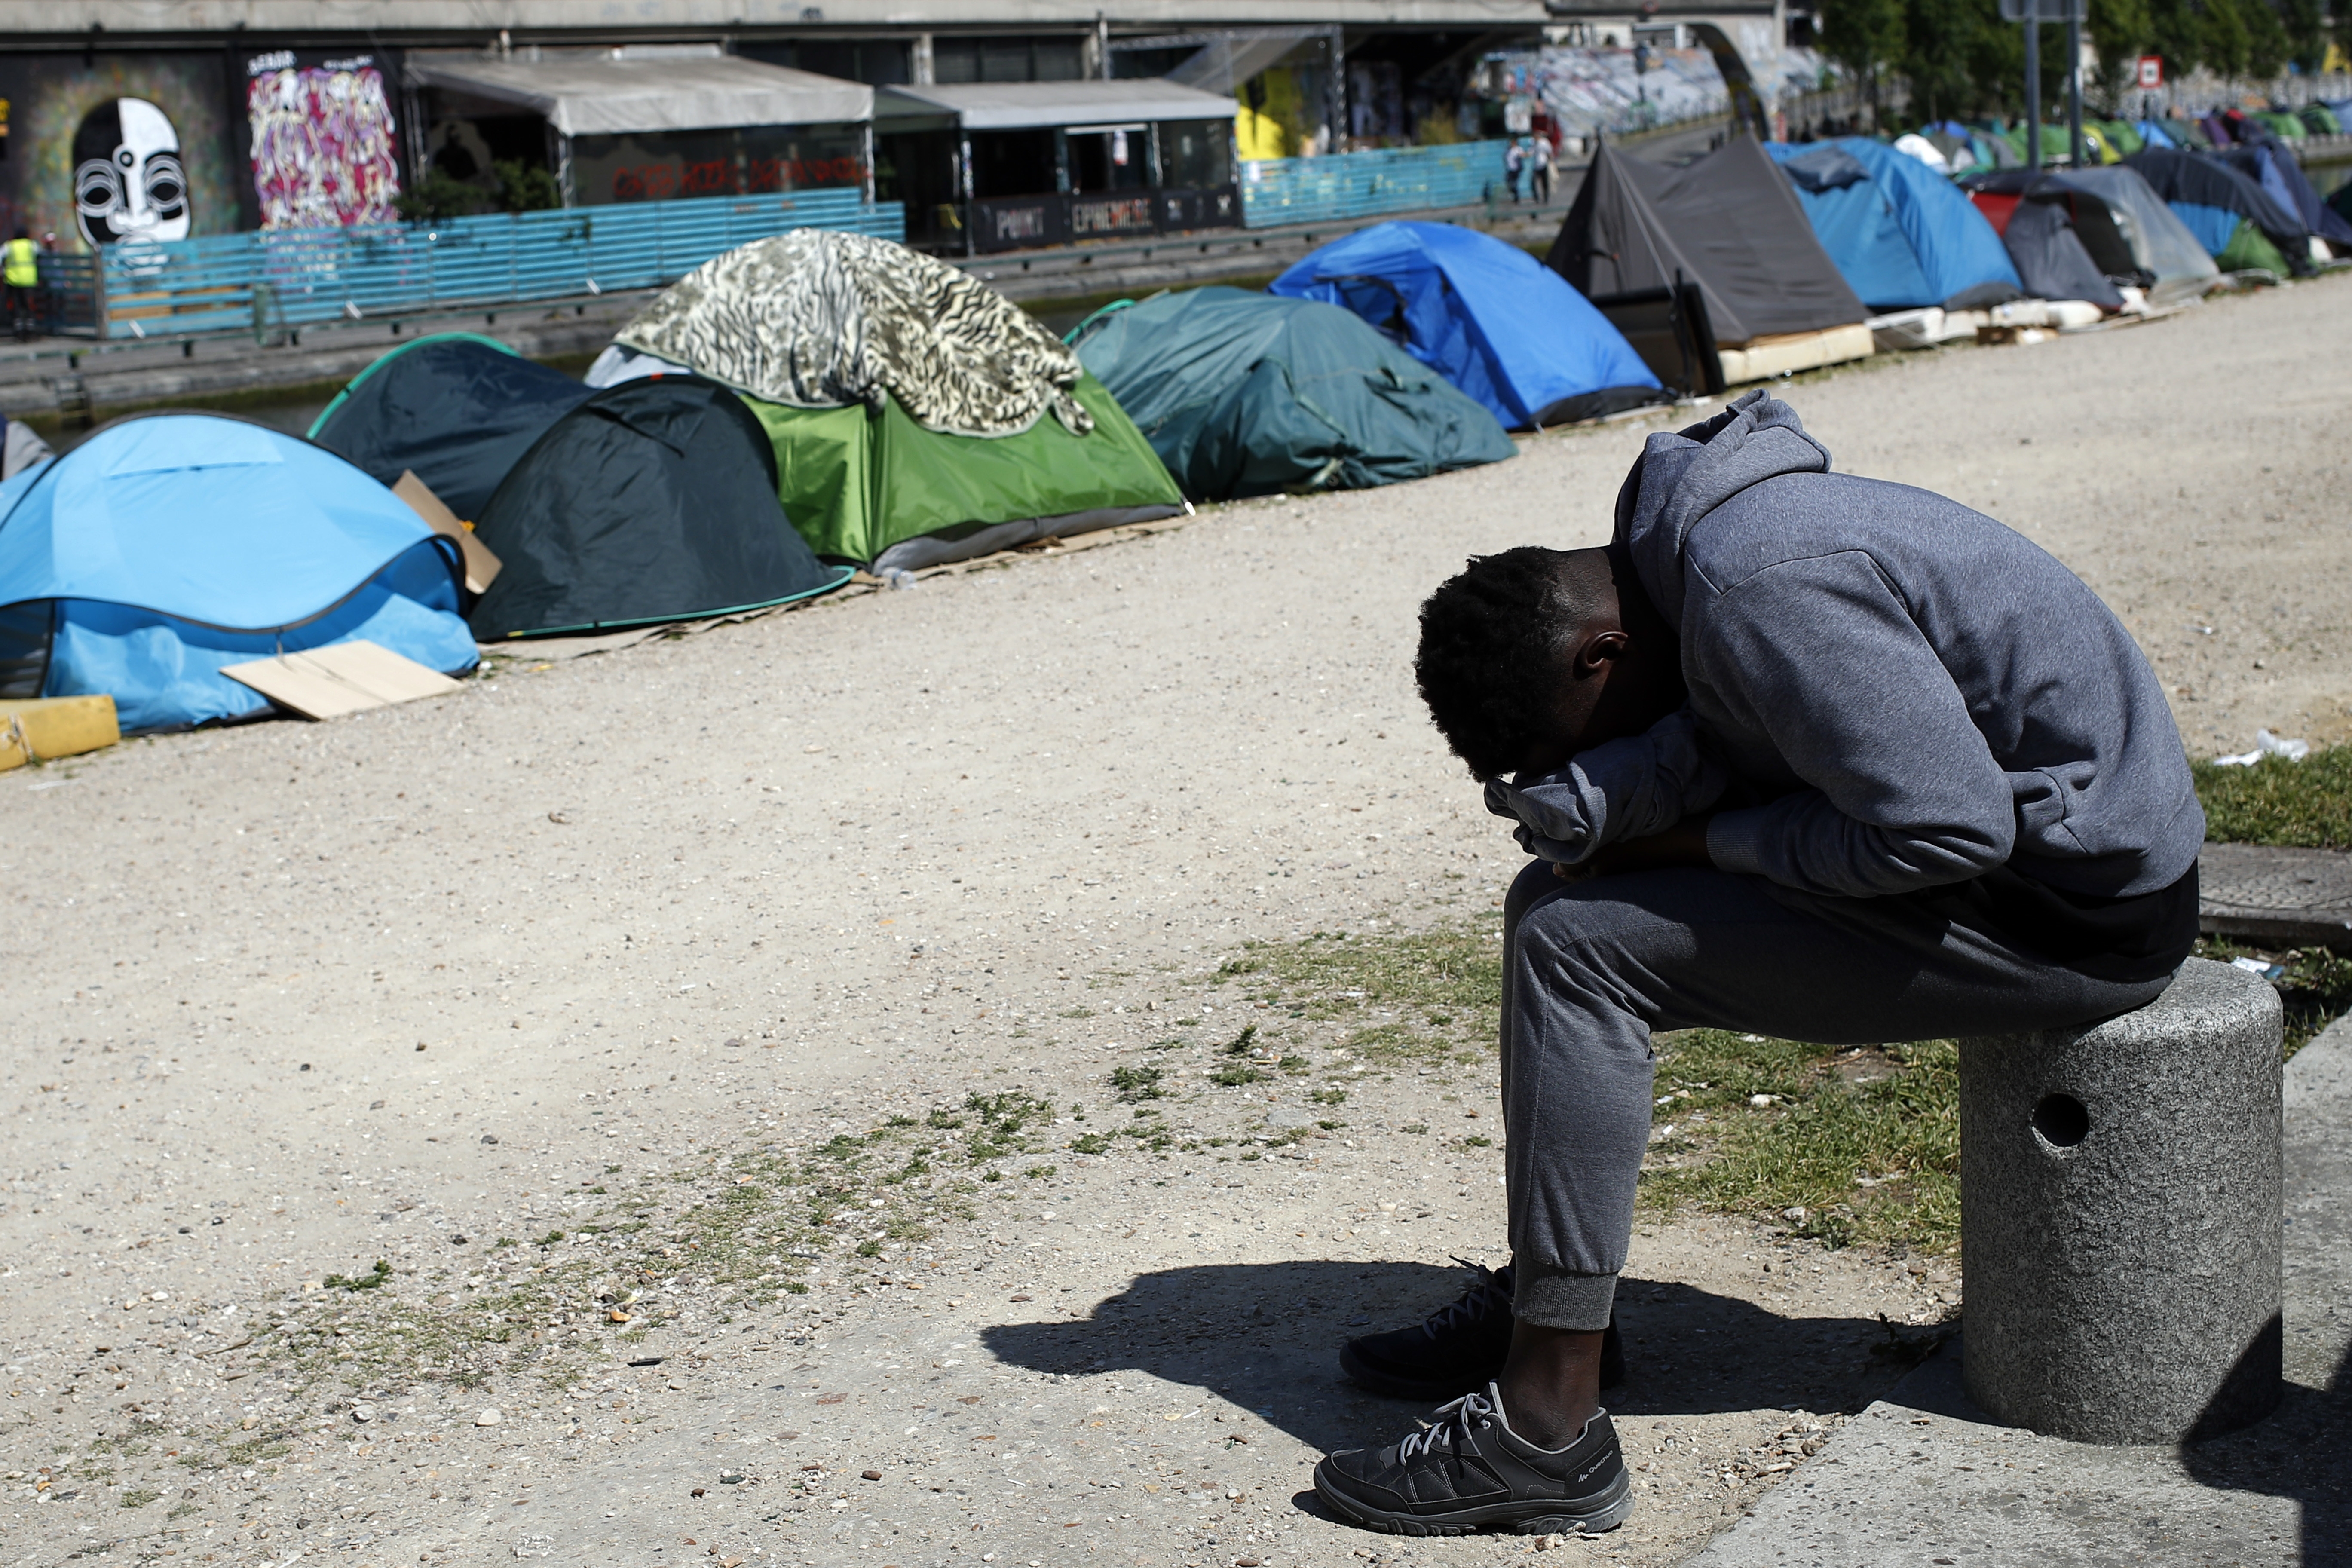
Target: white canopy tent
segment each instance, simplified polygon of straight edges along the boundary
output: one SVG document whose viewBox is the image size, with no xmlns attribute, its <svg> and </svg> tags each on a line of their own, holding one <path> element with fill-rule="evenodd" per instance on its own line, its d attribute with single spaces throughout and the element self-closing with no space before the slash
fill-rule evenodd
<svg viewBox="0 0 2352 1568">
<path fill-rule="evenodd" d="M 1233 97 L 1199 90 L 1162 79 L 1135 79 L 887 86 L 874 90 L 873 114 L 879 130 L 892 130 L 895 122 L 955 121 L 964 132 L 1047 128 L 1161 121 L 1232 120 L 1239 107 Z"/>
<path fill-rule="evenodd" d="M 663 195 L 722 194 L 688 183 L 686 171 L 722 171 L 744 161 L 743 148 L 759 149 L 751 161 L 771 170 L 818 167 L 857 172 L 871 197 L 873 89 L 866 85 L 726 55 L 712 47 L 522 54 L 411 53 L 405 79 L 412 92 L 431 94 L 447 118 L 534 115 L 547 126 L 550 157 L 567 205 L 595 202 L 597 191 L 616 187 L 616 170 L 652 172 L 655 181 L 635 181 L 616 200 L 661 199 Z M 818 184 L 841 184 L 839 172 Z"/>
<path fill-rule="evenodd" d="M 638 58 L 565 58 L 530 59 L 411 55 L 408 74 L 413 86 L 437 88 L 538 113 L 564 136 L 756 126 L 869 121 L 874 117 L 875 89 L 866 85 L 715 53 L 705 57 Z"/>
</svg>

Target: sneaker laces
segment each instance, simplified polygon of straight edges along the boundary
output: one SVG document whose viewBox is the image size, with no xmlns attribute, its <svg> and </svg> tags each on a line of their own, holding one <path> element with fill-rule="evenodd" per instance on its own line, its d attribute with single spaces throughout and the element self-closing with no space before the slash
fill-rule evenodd
<svg viewBox="0 0 2352 1568">
<path fill-rule="evenodd" d="M 1469 1442 L 1475 1429 L 1489 1424 L 1490 1419 L 1499 1415 L 1499 1405 L 1484 1394 L 1473 1392 L 1438 1407 L 1429 1426 L 1404 1436 L 1399 1447 L 1400 1461 L 1410 1461 L 1418 1455 L 1433 1454 L 1442 1442 L 1452 1447 Z"/>
<path fill-rule="evenodd" d="M 1511 1289 L 1500 1272 L 1456 1256 L 1453 1260 L 1473 1273 L 1474 1279 L 1458 1300 L 1432 1314 L 1422 1325 L 1423 1331 L 1434 1341 L 1443 1331 L 1469 1325 L 1497 1312 L 1509 1316 L 1511 1310 Z"/>
</svg>

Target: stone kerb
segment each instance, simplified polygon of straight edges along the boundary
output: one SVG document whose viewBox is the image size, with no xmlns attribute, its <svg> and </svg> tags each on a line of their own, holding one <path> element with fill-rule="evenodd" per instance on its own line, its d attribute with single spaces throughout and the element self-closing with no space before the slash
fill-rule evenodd
<svg viewBox="0 0 2352 1568">
<path fill-rule="evenodd" d="M 2255 974 L 2192 958 L 2154 1003 L 2092 1026 L 1960 1041 L 1963 1237 L 1966 1275 L 1965 1386 L 1971 1399 L 1996 1418 L 2053 1436 L 2106 1444 L 2189 1442 L 2246 1426 L 2276 1407 L 2282 1388 L 2282 1021 L 2277 994 Z"/>
</svg>

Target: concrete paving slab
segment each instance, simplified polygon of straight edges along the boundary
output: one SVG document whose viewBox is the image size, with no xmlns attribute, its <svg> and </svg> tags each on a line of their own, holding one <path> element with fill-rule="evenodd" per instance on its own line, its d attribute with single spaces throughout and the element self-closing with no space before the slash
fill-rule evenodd
<svg viewBox="0 0 2352 1568">
<path fill-rule="evenodd" d="M 2208 933 L 2275 944 L 2321 944 L 2341 949 L 2352 947 L 2352 856 L 2336 850 L 2209 843 L 2200 857 L 2200 928 Z"/>
<path fill-rule="evenodd" d="M 2199 1563 L 2256 1567 L 2352 1563 L 2352 1021 L 2338 1021 L 2289 1062 L 2286 1078 L 2286 1399 L 2278 1415 L 2244 1431 L 2193 1447 L 2103 1447 L 2063 1442 L 1995 1424 L 1968 1401 L 1960 1386 L 1960 1343 L 1952 1341 L 1832 1438 L 1811 1461 L 1693 1560 L 1694 1568 L 1888 1568 L 1898 1565 Z"/>
</svg>

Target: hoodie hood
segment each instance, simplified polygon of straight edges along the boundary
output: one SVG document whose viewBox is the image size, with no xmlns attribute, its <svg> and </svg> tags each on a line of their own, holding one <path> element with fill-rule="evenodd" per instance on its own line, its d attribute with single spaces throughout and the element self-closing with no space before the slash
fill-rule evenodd
<svg viewBox="0 0 2352 1568">
<path fill-rule="evenodd" d="M 1677 433 L 1651 435 L 1621 489 L 1616 507 L 1615 542 L 1626 548 L 1635 571 L 1651 601 L 1679 633 L 1685 594 L 1684 549 L 1691 531 L 1712 510 L 1757 483 L 1786 474 L 1827 472 L 1832 463 L 1828 450 L 1805 432 L 1793 409 L 1759 389 L 1741 395 L 1718 415 Z"/>
</svg>

